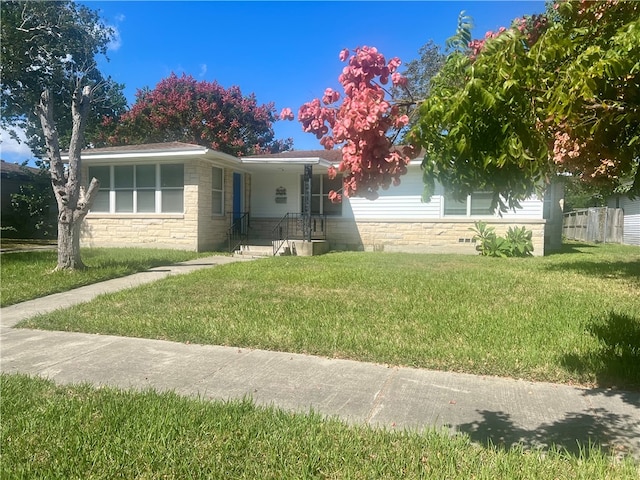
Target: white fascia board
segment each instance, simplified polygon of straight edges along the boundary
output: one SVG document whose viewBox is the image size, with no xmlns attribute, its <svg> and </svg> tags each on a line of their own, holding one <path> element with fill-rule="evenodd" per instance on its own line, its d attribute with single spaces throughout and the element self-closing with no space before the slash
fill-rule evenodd
<svg viewBox="0 0 640 480">
<path fill-rule="evenodd" d="M 102 153 L 98 154 L 84 153 L 80 155 L 83 160 L 122 160 L 140 158 L 152 158 L 175 157 L 191 157 L 206 154 L 206 150 L 202 151 L 174 151 L 152 152 L 133 152 L 111 153 Z M 68 155 L 64 155 L 60 158 L 64 161 L 69 159 Z"/>
<path fill-rule="evenodd" d="M 310 157 L 308 158 L 242 158 L 240 163 L 247 164 L 279 165 L 315 165 L 320 163 L 322 159 L 318 157 Z"/>
</svg>

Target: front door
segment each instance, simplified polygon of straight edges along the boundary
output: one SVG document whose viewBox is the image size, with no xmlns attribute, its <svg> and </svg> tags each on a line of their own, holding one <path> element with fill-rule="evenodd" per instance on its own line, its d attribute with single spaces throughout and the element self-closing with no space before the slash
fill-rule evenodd
<svg viewBox="0 0 640 480">
<path fill-rule="evenodd" d="M 243 213 L 243 174 L 234 172 L 233 175 L 233 223 L 235 228 L 242 230 L 241 226 L 240 226 Z M 240 231 L 235 232 L 238 233 L 245 233 Z"/>
</svg>

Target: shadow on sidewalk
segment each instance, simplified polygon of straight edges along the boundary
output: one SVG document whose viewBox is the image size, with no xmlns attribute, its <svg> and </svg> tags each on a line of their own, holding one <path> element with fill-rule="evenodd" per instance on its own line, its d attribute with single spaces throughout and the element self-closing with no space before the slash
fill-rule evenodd
<svg viewBox="0 0 640 480">
<path fill-rule="evenodd" d="M 524 429 L 515 425 L 507 413 L 492 411 L 477 411 L 483 416 L 483 420 L 461 425 L 457 428 L 471 437 L 473 441 L 486 445 L 491 445 L 507 449 L 516 446 L 547 449 L 555 447 L 577 456 L 581 454 L 586 455 L 590 444 L 601 448 L 603 452 L 611 451 L 616 454 L 627 454 L 637 449 L 637 444 L 634 449 L 632 444 L 638 442 L 638 432 L 640 428 L 640 420 L 627 415 L 614 414 L 602 409 L 593 409 L 589 414 L 579 413 L 567 415 L 563 420 L 547 424 L 543 424 L 533 430 Z"/>
</svg>

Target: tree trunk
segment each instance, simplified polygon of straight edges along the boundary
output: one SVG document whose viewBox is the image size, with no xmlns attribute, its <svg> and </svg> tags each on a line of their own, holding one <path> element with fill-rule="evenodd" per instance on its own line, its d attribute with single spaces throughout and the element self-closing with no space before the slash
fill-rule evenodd
<svg viewBox="0 0 640 480">
<path fill-rule="evenodd" d="M 91 88 L 87 86 L 83 88 L 77 86 L 72 101 L 72 112 L 73 124 L 71 140 L 69 150 L 69 161 L 66 169 L 62 161 L 59 145 L 59 140 L 54 117 L 51 95 L 47 89 L 43 92 L 36 111 L 40 119 L 45 139 L 50 166 L 51 181 L 58 206 L 58 261 L 56 270 L 71 270 L 85 268 L 80 255 L 80 235 L 82 223 L 97 193 L 99 184 L 96 178 L 92 179 L 87 192 L 82 186 L 80 181 L 81 171 L 81 152 L 86 124 L 86 120 L 90 109 L 91 95 Z"/>
<path fill-rule="evenodd" d="M 58 223 L 58 261 L 56 270 L 78 270 L 86 268 L 81 258 L 80 251 L 80 231 L 82 221 L 71 222 L 66 220 L 73 217 L 73 211 L 66 211 L 59 212 Z"/>
</svg>

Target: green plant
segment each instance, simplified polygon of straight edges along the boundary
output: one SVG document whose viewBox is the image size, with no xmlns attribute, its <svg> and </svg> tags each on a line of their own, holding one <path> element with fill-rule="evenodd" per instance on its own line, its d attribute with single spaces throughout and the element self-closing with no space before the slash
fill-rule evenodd
<svg viewBox="0 0 640 480">
<path fill-rule="evenodd" d="M 473 240 L 477 242 L 476 249 L 482 256 L 499 257 L 522 257 L 531 256 L 533 251 L 532 234 L 531 230 L 526 230 L 524 226 L 520 228 L 510 226 L 505 237 L 501 237 L 496 235 L 494 227 L 487 226 L 486 222 L 481 221 L 477 221 L 474 228 L 469 229 L 475 233 Z"/>
<path fill-rule="evenodd" d="M 508 245 L 510 253 L 509 256 L 516 257 L 523 257 L 532 256 L 533 249 L 532 236 L 532 231 L 526 230 L 524 226 L 520 227 L 509 227 L 506 236 L 506 241 Z"/>
</svg>

